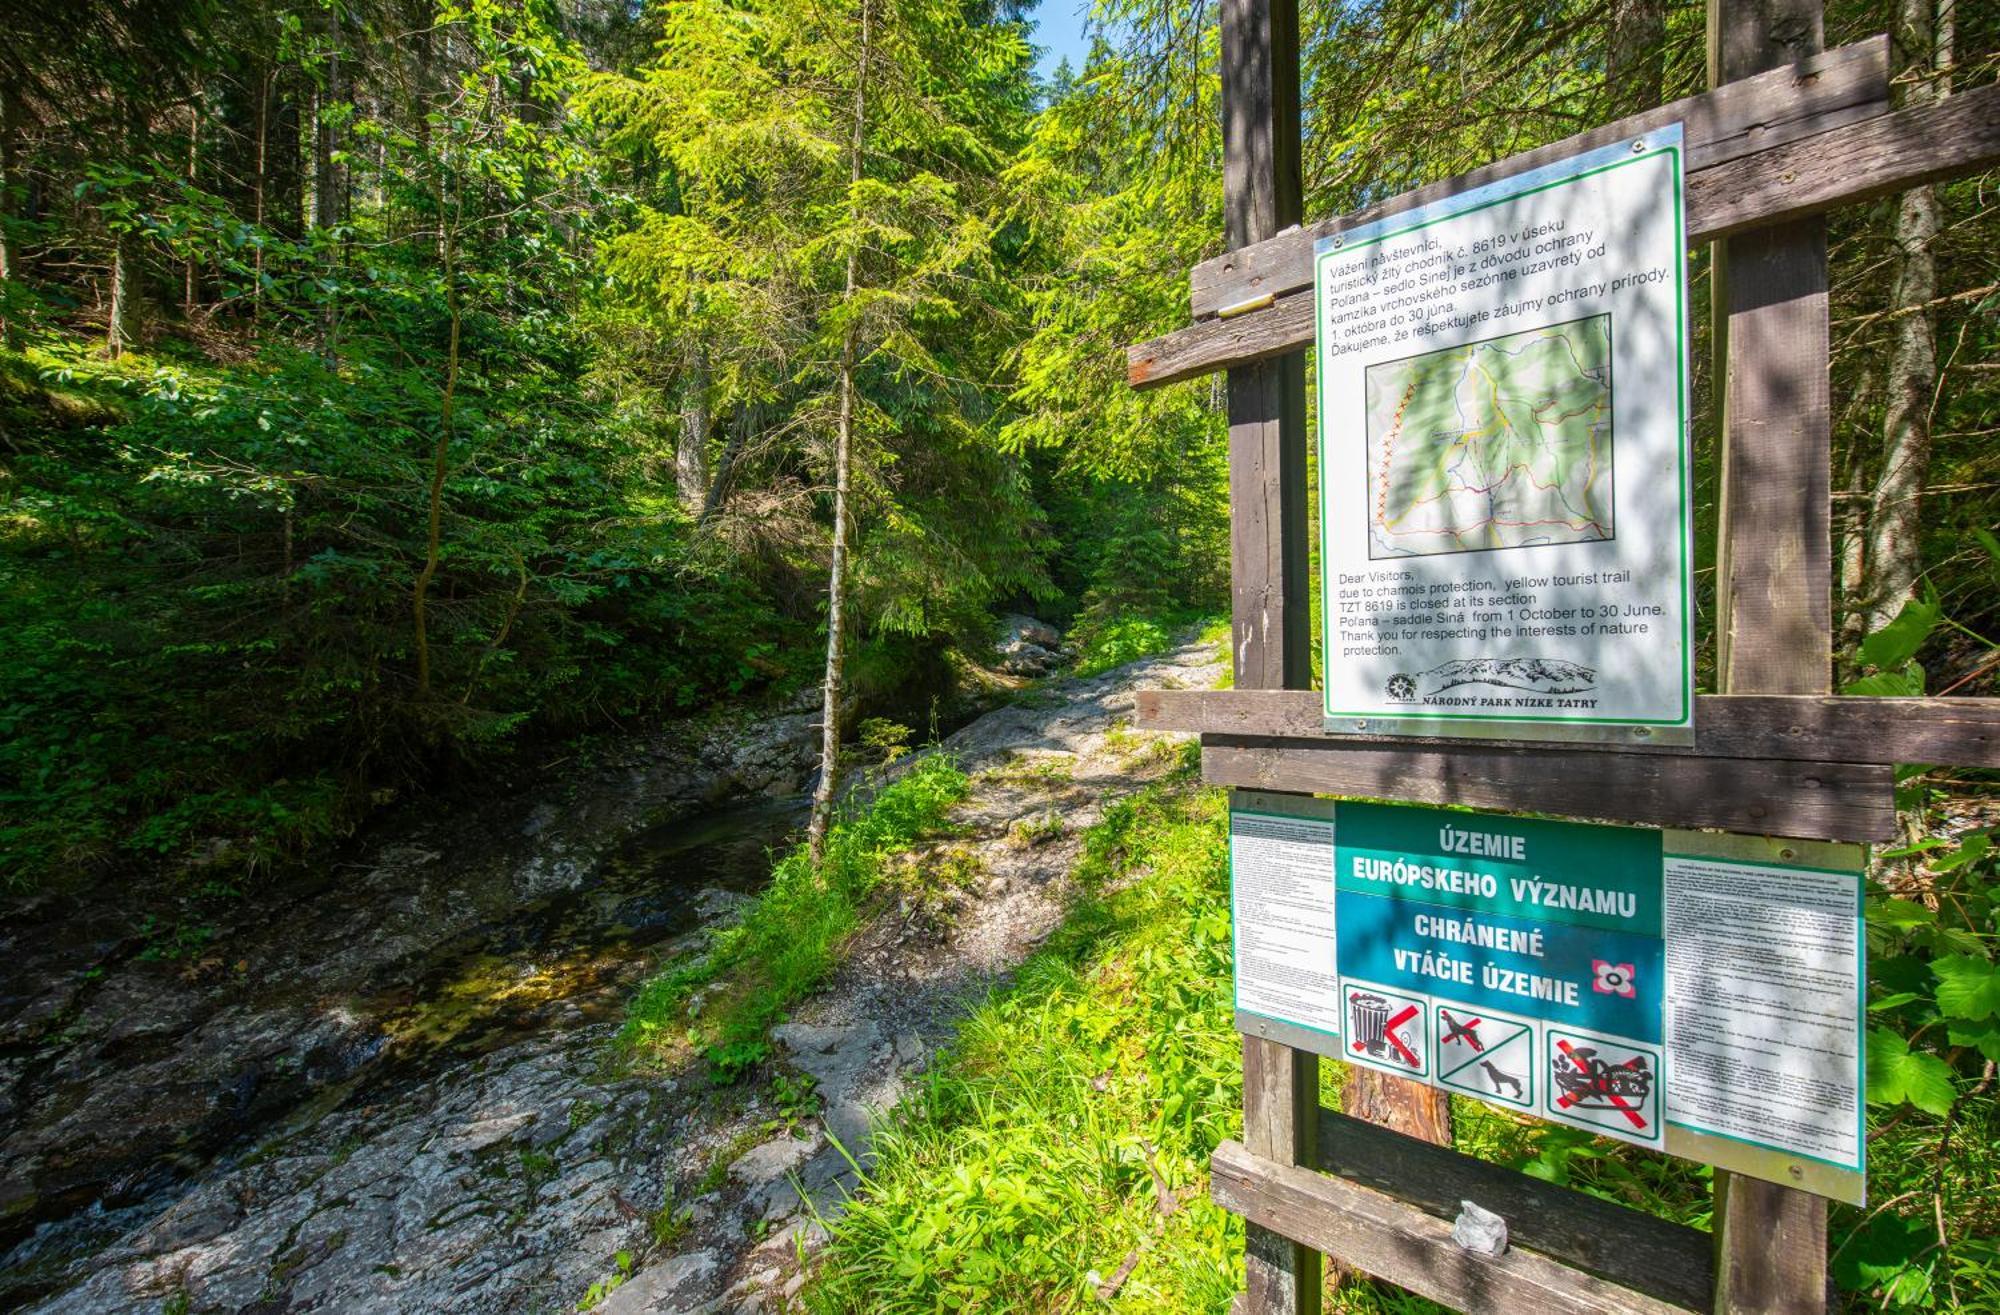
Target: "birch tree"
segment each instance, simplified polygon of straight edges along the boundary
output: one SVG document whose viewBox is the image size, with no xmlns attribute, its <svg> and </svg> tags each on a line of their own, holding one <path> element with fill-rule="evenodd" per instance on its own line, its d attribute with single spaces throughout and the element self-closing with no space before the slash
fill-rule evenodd
<svg viewBox="0 0 2000 1315">
<path fill-rule="evenodd" d="M 1898 206 L 1893 237 L 1893 271 L 1889 300 L 1894 318 L 1883 390 L 1885 401 L 1880 464 L 1873 488 L 1868 537 L 1869 578 L 1866 590 L 1866 631 L 1873 632 L 1888 624 L 1915 594 L 1923 570 L 1921 519 L 1932 454 L 1932 414 L 1939 382 L 1932 303 L 1937 295 L 1937 264 L 1933 248 L 1941 229 L 1941 204 L 1935 185 L 1905 191 Z M 1956 0 L 1901 0 L 1895 42 L 1903 62 L 1904 106 L 1935 105 L 1950 96 Z"/>
</svg>

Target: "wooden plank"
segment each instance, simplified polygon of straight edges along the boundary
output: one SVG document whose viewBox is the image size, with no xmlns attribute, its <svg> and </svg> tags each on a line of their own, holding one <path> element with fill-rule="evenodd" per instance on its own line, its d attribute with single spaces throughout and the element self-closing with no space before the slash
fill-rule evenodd
<svg viewBox="0 0 2000 1315">
<path fill-rule="evenodd" d="M 2000 83 L 1955 94 L 1940 104 L 1912 107 L 1836 129 L 1822 135 L 1782 145 L 1689 176 L 1687 201 L 1691 241 L 1725 236 L 1879 198 L 1922 185 L 1978 172 L 2000 162 Z"/>
<path fill-rule="evenodd" d="M 1702 1310 L 1708 1303 L 1714 1280 L 1711 1236 L 1706 1232 L 1657 1217 L 1322 1109 L 1317 1166 L 1323 1171 L 1396 1198 L 1442 1219 L 1454 1219 L 1463 1200 L 1471 1200 L 1506 1219 L 1512 1242 L 1676 1306 Z"/>
<path fill-rule="evenodd" d="M 1254 737 L 1204 735 L 1203 778 L 1208 784 L 1489 808 L 1663 827 L 1706 828 L 1793 838 L 1873 842 L 1896 838 L 1892 768 L 1874 764 L 1807 763 L 1745 759 L 1703 759 L 1551 749 L 1350 747 Z"/>
<path fill-rule="evenodd" d="M 1299 351 L 1312 343 L 1314 334 L 1314 305 L 1310 290 L 1278 297 L 1270 307 L 1232 319 L 1204 321 L 1128 348 L 1128 384 L 1138 390 Z"/>
<path fill-rule="evenodd" d="M 1690 212 L 1699 200 L 1714 232 L 1730 232 L 1758 221 L 1773 227 L 1728 238 L 1714 247 L 1712 305 L 1722 467 L 1717 576 L 1718 685 L 1727 694 L 1824 694 L 1831 681 L 1830 446 L 1828 295 L 1825 226 L 1812 201 L 1837 190 L 1853 201 L 1917 183 L 1940 145 L 1951 152 L 1980 145 L 1982 128 L 2000 149 L 2000 101 L 1989 97 L 1984 113 L 1967 120 L 1926 119 L 1916 141 L 1907 111 L 1844 129 L 1841 161 L 1792 156 L 1787 145 L 1762 154 L 1756 174 L 1743 176 L 1740 159 L 1689 189 Z M 1716 1261 L 1715 1311 L 1732 1315 L 1780 1315 L 1825 1310 L 1827 1294 L 1826 1202 L 1805 1192 L 1718 1170 L 1713 1181 Z M 1708 57 L 1712 84 L 1747 77 L 1821 46 L 1822 0 L 1709 0 Z"/>
<path fill-rule="evenodd" d="M 1202 262 L 1191 271 L 1191 318 L 1198 320 L 1264 294 L 1281 295 L 1310 285 L 1310 256 L 1318 239 L 1675 122 L 1684 123 L 1688 171 L 1710 168 L 1797 138 L 1888 112 L 1888 39 L 1879 35 L 1798 64 L 1664 105 L 1449 179 L 1426 185 L 1371 207 Z"/>
<path fill-rule="evenodd" d="M 1232 649 L 1236 685 L 1245 688 L 1303 688 L 1310 680 L 1310 573 L 1308 546 L 1304 353 L 1230 369 L 1227 382 L 1231 521 Z"/>
<path fill-rule="evenodd" d="M 1727 693 L 1824 694 L 1830 689 L 1832 653 L 1830 538 L 1830 401 L 1827 255 L 1824 219 L 1814 216 L 1718 242 L 1712 264 L 1722 463 L 1716 612 L 1719 683 Z"/>
<path fill-rule="evenodd" d="M 1632 753 L 1678 757 L 1777 759 L 1792 761 L 2000 767 L 2000 698 L 1876 698 L 1798 695 L 1701 695 L 1696 700 L 1696 742 L 1692 747 L 1634 743 L 1565 746 L 1584 753 Z M 1141 730 L 1276 737 L 1314 741 L 1327 745 L 1491 749 L 1497 743 L 1440 737 L 1329 735 L 1324 730 L 1321 699 L 1317 692 L 1264 690 L 1141 690 L 1137 695 L 1134 725 Z"/>
<path fill-rule="evenodd" d="M 1311 682 L 1304 358 L 1297 353 L 1290 358 L 1232 370 L 1228 382 L 1232 572 L 1232 617 L 1235 682 L 1239 688 L 1304 688 Z M 1253 244 L 1297 222 L 1302 212 L 1297 1 L 1227 0 L 1222 9 L 1225 218 L 1231 247 Z"/>
<path fill-rule="evenodd" d="M 1456 1309 L 1491 1315 L 1666 1315 L 1688 1309 L 1603 1280 L 1528 1249 L 1512 1248 L 1496 1258 L 1461 1250 L 1450 1238 L 1450 1224 L 1419 1208 L 1368 1187 L 1253 1155 L 1239 1143 L 1223 1142 L 1211 1158 L 1211 1194 L 1216 1203 L 1258 1225 L 1309 1245 L 1365 1272 Z"/>
<path fill-rule="evenodd" d="M 1941 104 L 1916 107 L 1852 124 L 1690 174 L 1687 181 L 1687 237 L 1693 244 L 1868 200 L 1913 186 L 1976 172 L 2000 164 L 2000 83 L 1951 96 Z M 1225 320 L 1204 320 L 1128 349 L 1128 381 L 1136 388 L 1153 387 L 1299 349 L 1313 341 L 1310 246 L 1287 239 L 1287 249 L 1297 253 L 1283 278 L 1273 280 L 1302 290 L 1278 295 L 1270 307 Z"/>
<path fill-rule="evenodd" d="M 1238 687 L 1304 688 L 1310 679 L 1304 359 L 1296 355 L 1231 369 L 1227 383 L 1230 448 L 1232 620 L 1234 670 Z M 1297 0 L 1225 0 L 1221 10 L 1225 222 L 1231 247 L 1257 242 L 1298 221 L 1302 211 Z M 1243 1048 L 1244 1140 L 1266 1158 L 1289 1163 L 1310 1163 L 1317 1129 L 1318 1056 L 1246 1035 Z M 1253 1226 L 1246 1230 L 1245 1289 L 1237 1301 L 1238 1315 L 1319 1315 L 1323 1284 L 1321 1256 L 1289 1239 Z"/>
<path fill-rule="evenodd" d="M 1319 1056 L 1259 1037 L 1243 1036 L 1244 1140 L 1261 1158 L 1276 1162 L 1311 1165 L 1317 1157 Z M 1246 1240 L 1246 1290 L 1237 1306 L 1239 1315 L 1289 1315 L 1322 1309 L 1322 1259 L 1317 1252 L 1279 1235 L 1252 1226 Z"/>
</svg>

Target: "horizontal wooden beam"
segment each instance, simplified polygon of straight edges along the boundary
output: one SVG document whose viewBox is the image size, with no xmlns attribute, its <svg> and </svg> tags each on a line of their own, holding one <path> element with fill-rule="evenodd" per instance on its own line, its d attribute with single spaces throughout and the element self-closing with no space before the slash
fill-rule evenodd
<svg viewBox="0 0 2000 1315">
<path fill-rule="evenodd" d="M 1811 763 L 1767 759 L 1700 758 L 1563 749 L 1518 749 L 1457 742 L 1448 747 L 1350 746 L 1343 742 L 1204 734 L 1202 779 L 1216 785 L 1497 809 L 1661 827 L 1700 828 L 1800 839 L 1873 842 L 1897 836 L 1892 767 L 1879 764 Z"/>
<path fill-rule="evenodd" d="M 1689 173 L 1687 180 L 1687 239 L 1692 245 L 2000 165 L 2000 84 L 1990 84 L 1937 103 L 1880 115 Z M 1265 278 L 1269 290 L 1284 289 L 1267 308 L 1226 319 L 1205 320 L 1128 349 L 1128 381 L 1134 388 L 1148 388 L 1300 350 L 1314 339 L 1311 244 L 1303 231 L 1269 240 L 1284 245 L 1288 263 Z"/>
<path fill-rule="evenodd" d="M 1324 1171 L 1395 1198 L 1440 1218 L 1453 1219 L 1466 1199 L 1506 1218 L 1512 1242 L 1675 1306 L 1705 1310 L 1714 1286 L 1711 1234 L 1548 1182 L 1324 1108 L 1319 1115 L 1317 1166 Z"/>
<path fill-rule="evenodd" d="M 1696 743 L 1691 746 L 1658 745 L 1637 741 L 1616 744 L 1563 746 L 1581 752 L 1650 754 L 1679 757 L 1774 759 L 1797 761 L 2000 767 L 2000 698 L 1875 698 L 1802 695 L 1703 695 L 1696 702 Z M 1144 730 L 1306 739 L 1330 746 L 1493 748 L 1494 742 L 1437 737 L 1329 735 L 1324 731 L 1320 694 L 1312 691 L 1244 690 L 1142 690 L 1137 695 L 1135 726 Z"/>
<path fill-rule="evenodd" d="M 1191 319 L 1200 320 L 1264 294 L 1281 295 L 1310 283 L 1310 257 L 1316 240 L 1676 122 L 1684 124 L 1688 171 L 1713 167 L 1778 144 L 1886 113 L 1889 107 L 1889 52 L 1887 36 L 1878 36 L 1815 56 L 1797 65 L 1743 79 L 1402 194 L 1377 205 L 1203 261 L 1191 271 Z M 1295 281 L 1300 267 L 1307 269 L 1306 283 Z"/>
<path fill-rule="evenodd" d="M 1751 229 L 1774 225 L 1989 168 L 2000 162 L 2000 85 L 1989 84 L 1938 103 L 1866 119 L 1811 138 L 1786 143 L 1687 176 L 1689 241 L 1713 240 Z"/>
<path fill-rule="evenodd" d="M 1528 1249 L 1515 1247 L 1496 1257 L 1460 1249 L 1450 1238 L 1450 1224 L 1417 1207 L 1366 1186 L 1254 1156 L 1236 1141 L 1222 1142 L 1211 1159 L 1211 1196 L 1226 1210 L 1370 1274 L 1452 1308 L 1501 1315 L 1667 1315 L 1689 1309 L 1604 1280 Z"/>
</svg>

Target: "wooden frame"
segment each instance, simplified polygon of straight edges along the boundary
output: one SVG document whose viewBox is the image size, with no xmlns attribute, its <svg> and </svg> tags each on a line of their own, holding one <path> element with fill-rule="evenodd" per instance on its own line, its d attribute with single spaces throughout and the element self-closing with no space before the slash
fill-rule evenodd
<svg viewBox="0 0 2000 1315">
<path fill-rule="evenodd" d="M 1822 53 L 1820 0 L 1709 0 L 1710 91 L 1307 228 L 1300 212 L 1297 0 L 1223 0 L 1226 253 L 1191 271 L 1191 326 L 1128 349 L 1128 381 L 1140 389 L 1227 369 L 1230 437 L 1234 691 L 1142 691 L 1139 726 L 1201 733 L 1206 780 L 1284 792 L 1355 794 L 1819 840 L 1887 839 L 1894 835 L 1893 764 L 2000 765 L 2000 700 L 1830 698 L 1829 409 L 1824 211 L 2000 164 L 2000 87 L 1984 87 L 1927 107 L 1891 111 L 1885 37 Z M 1304 350 L 1313 342 L 1312 251 L 1317 238 L 1677 120 L 1686 126 L 1688 240 L 1712 242 L 1722 473 L 1717 609 L 1718 694 L 1697 699 L 1695 744 L 1530 745 L 1327 731 L 1309 679 Z M 1718 1169 L 1713 1234 L 1678 1227 L 1317 1108 L 1318 1057 L 1268 1036 L 1244 1035 L 1244 1140 L 1220 1146 L 1211 1165 L 1214 1198 L 1249 1221 L 1242 1315 L 1318 1312 L 1322 1253 L 1440 1301 L 1478 1310 L 1790 1312 L 1823 1309 L 1826 1294 L 1824 1198 Z M 1445 1222 L 1466 1196 L 1508 1216 L 1519 1249 L 1493 1259 L 1458 1250 Z"/>
</svg>

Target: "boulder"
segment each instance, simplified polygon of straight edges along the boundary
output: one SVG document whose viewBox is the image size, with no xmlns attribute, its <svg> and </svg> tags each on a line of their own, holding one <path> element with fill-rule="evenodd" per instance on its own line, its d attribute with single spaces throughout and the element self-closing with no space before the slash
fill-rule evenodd
<svg viewBox="0 0 2000 1315">
<path fill-rule="evenodd" d="M 1052 671 L 1064 661 L 1060 632 L 1046 623 L 1027 615 L 1011 614 L 1001 619 L 994 648 L 995 666 L 1013 676 L 1040 676 Z"/>
</svg>

